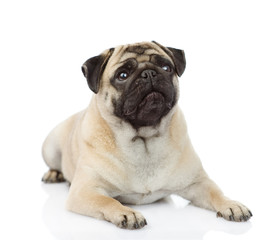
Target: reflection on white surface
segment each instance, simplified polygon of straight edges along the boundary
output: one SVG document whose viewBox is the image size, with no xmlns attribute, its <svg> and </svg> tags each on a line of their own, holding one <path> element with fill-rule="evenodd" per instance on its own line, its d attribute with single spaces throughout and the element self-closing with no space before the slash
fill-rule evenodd
<svg viewBox="0 0 280 240">
<path fill-rule="evenodd" d="M 148 225 L 140 230 L 125 230 L 117 228 L 112 224 L 105 221 L 96 220 L 96 219 L 76 214 L 66 211 L 64 206 L 68 191 L 68 185 L 63 183 L 61 184 L 42 184 L 42 188 L 49 196 L 43 208 L 43 220 L 52 235 L 57 239 L 63 239 L 67 240 L 76 239 L 146 239 L 203 239 L 206 234 L 210 232 L 224 232 L 231 235 L 238 235 L 243 234 L 250 230 L 251 226 L 251 222 L 243 223 L 239 223 L 229 222 L 222 219 L 216 218 L 215 213 L 207 210 L 201 209 L 188 204 L 189 202 L 177 196 L 172 196 L 152 204 L 131 207 L 141 212 L 147 219 Z"/>
</svg>

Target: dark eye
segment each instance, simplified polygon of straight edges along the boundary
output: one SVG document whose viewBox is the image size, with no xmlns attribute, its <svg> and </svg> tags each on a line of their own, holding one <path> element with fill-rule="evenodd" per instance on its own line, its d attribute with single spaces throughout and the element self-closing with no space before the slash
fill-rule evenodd
<svg viewBox="0 0 280 240">
<path fill-rule="evenodd" d="M 164 65 L 162 68 L 164 71 L 171 72 L 171 67 L 167 65 Z"/>
<path fill-rule="evenodd" d="M 118 79 L 122 81 L 126 80 L 128 77 L 130 75 L 126 72 L 122 72 L 118 75 Z"/>
</svg>

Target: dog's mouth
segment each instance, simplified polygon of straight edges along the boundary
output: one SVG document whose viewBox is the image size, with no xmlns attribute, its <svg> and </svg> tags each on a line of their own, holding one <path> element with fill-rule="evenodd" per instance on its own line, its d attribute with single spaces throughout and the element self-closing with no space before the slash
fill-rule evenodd
<svg viewBox="0 0 280 240">
<path fill-rule="evenodd" d="M 146 117 L 150 114 L 154 115 L 155 114 L 161 112 L 161 110 L 163 110 L 165 103 L 165 99 L 163 95 L 161 93 L 157 92 L 152 92 L 145 97 L 144 98 L 138 106 L 138 117 L 142 117 L 142 115 L 147 115 Z"/>
<path fill-rule="evenodd" d="M 125 117 L 134 123 L 139 126 L 148 126 L 153 125 L 164 115 L 172 108 L 172 103 L 166 101 L 165 96 L 161 93 L 156 91 L 152 91 L 143 97 L 143 99 L 139 101 L 140 103 L 133 107 L 125 109 L 124 112 Z"/>
<path fill-rule="evenodd" d="M 148 113 L 149 112 L 156 108 L 160 107 L 164 102 L 164 97 L 161 93 L 153 91 L 145 96 L 143 98 L 139 104 L 133 108 L 128 108 L 124 111 L 124 115 L 126 116 L 130 116 L 137 113 L 137 111 L 142 109 L 143 111 Z"/>
<path fill-rule="evenodd" d="M 157 107 L 158 105 L 163 103 L 165 99 L 164 98 L 162 94 L 158 92 L 152 92 L 150 93 L 146 96 L 144 98 L 141 103 L 140 103 L 138 107 L 141 108 L 145 106 L 146 105 L 150 107 L 148 108 L 152 108 L 150 109 Z"/>
</svg>

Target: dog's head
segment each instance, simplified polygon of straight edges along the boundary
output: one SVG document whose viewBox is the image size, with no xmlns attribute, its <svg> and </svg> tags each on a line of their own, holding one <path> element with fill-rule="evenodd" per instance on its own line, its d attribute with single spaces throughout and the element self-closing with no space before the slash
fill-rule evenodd
<svg viewBox="0 0 280 240">
<path fill-rule="evenodd" d="M 96 93 L 98 98 L 102 99 L 104 106 L 111 110 L 113 114 L 119 118 L 128 122 L 135 128 L 146 126 L 154 126 L 158 124 L 163 117 L 167 115 L 177 102 L 178 98 L 178 83 L 177 76 L 181 76 L 184 72 L 186 63 L 185 56 L 183 51 L 175 48 L 164 47 L 155 42 L 145 42 L 121 46 L 107 50 L 100 55 L 87 60 L 81 68 L 91 90 Z"/>
</svg>

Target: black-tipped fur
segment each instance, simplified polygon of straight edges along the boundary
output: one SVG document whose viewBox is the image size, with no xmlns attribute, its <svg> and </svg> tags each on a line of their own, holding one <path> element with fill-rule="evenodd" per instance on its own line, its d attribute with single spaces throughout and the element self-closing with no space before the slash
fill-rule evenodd
<svg viewBox="0 0 280 240">
<path fill-rule="evenodd" d="M 102 76 L 104 70 L 108 61 L 112 54 L 114 50 L 114 48 L 111 48 L 108 52 L 107 54 L 103 54 L 93 57 L 89 59 L 84 63 L 82 67 L 82 71 L 87 80 L 88 85 L 91 90 L 95 93 L 98 93 L 100 85 L 100 80 Z"/>
<path fill-rule="evenodd" d="M 183 73 L 185 69 L 186 65 L 186 61 L 184 51 L 179 49 L 169 47 L 165 47 L 155 41 L 151 41 L 156 44 L 170 57 L 173 61 L 175 65 L 177 75 L 180 77 Z"/>
</svg>

